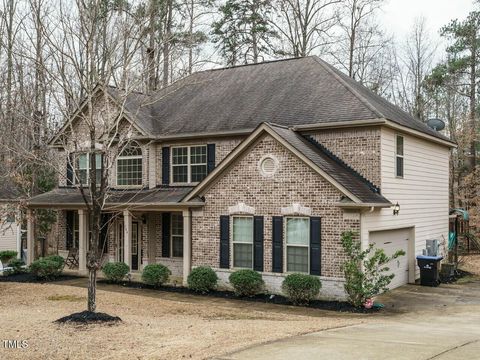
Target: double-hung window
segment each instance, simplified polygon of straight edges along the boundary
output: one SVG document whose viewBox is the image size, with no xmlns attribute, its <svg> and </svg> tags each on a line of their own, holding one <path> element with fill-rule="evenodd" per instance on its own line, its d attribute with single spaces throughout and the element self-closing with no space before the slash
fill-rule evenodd
<svg viewBox="0 0 480 360">
<path fill-rule="evenodd" d="M 286 269 L 287 272 L 294 272 L 309 273 L 309 254 L 310 232 L 310 219 L 302 217 L 286 217 L 286 224 Z"/>
<path fill-rule="evenodd" d="M 138 144 L 134 143 L 129 145 L 122 151 L 117 160 L 117 186 L 142 186 L 142 150 Z"/>
<path fill-rule="evenodd" d="M 253 268 L 253 242 L 254 232 L 253 217 L 249 216 L 234 216 L 233 219 L 232 240 L 233 246 L 233 267 L 244 268 Z"/>
<path fill-rule="evenodd" d="M 403 178 L 404 176 L 404 137 L 400 135 L 396 135 L 395 146 L 395 173 L 396 177 Z"/>
<path fill-rule="evenodd" d="M 171 257 L 183 257 L 183 231 L 184 233 L 183 224 L 183 216 L 180 214 L 172 214 L 171 217 Z"/>
<path fill-rule="evenodd" d="M 172 147 L 172 183 L 194 183 L 202 181 L 207 175 L 207 147 L 204 145 L 200 146 Z"/>
<path fill-rule="evenodd" d="M 88 185 L 90 178 L 90 153 L 78 153 L 75 158 L 75 184 L 80 185 Z M 96 169 L 95 171 L 96 175 L 96 179 L 97 185 L 101 185 L 100 184 L 102 173 L 102 154 L 95 154 Z"/>
</svg>

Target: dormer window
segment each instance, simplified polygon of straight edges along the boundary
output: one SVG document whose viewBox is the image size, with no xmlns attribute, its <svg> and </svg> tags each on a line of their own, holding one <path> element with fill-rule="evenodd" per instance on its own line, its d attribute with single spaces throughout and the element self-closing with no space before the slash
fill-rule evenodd
<svg viewBox="0 0 480 360">
<path fill-rule="evenodd" d="M 142 175 L 143 171 L 142 166 L 142 151 L 140 146 L 136 143 L 131 143 L 123 149 L 117 159 L 117 169 L 116 173 L 117 182 L 117 186 L 142 186 Z"/>
<path fill-rule="evenodd" d="M 201 146 L 195 146 L 173 147 L 172 150 L 172 157 L 171 161 L 172 167 L 172 183 L 196 183 L 202 181 L 207 175 L 207 148 L 206 144 Z"/>
</svg>

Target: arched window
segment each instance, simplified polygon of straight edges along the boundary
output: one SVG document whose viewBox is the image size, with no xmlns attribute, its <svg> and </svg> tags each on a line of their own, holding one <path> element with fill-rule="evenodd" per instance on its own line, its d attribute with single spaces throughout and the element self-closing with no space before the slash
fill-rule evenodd
<svg viewBox="0 0 480 360">
<path fill-rule="evenodd" d="M 131 143 L 123 149 L 117 160 L 117 186 L 142 186 L 142 151 L 140 147 L 137 143 Z"/>
</svg>

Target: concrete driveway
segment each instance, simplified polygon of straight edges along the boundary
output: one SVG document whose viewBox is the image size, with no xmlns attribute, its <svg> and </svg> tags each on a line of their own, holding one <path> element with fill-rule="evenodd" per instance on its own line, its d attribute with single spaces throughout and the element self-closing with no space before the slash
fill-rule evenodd
<svg viewBox="0 0 480 360">
<path fill-rule="evenodd" d="M 437 288 L 427 288 L 414 285 L 408 285 L 395 290 L 387 296 L 380 299 L 387 306 L 383 314 L 367 315 L 363 324 L 324 331 L 286 339 L 249 348 L 220 358 L 224 360 L 269 359 L 284 360 L 297 359 L 307 360 L 314 359 L 420 359 L 480 359 L 480 281 L 476 280 L 467 283 L 451 285 L 443 285 Z"/>
</svg>

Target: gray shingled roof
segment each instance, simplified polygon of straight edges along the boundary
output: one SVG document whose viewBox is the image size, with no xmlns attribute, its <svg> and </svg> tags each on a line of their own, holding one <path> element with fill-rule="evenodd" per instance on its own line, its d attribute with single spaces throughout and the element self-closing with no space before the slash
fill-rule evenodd
<svg viewBox="0 0 480 360">
<path fill-rule="evenodd" d="M 13 182 L 9 179 L 0 179 L 0 202 L 10 202 L 19 201 L 23 198 L 17 186 L 15 186 Z"/>
<path fill-rule="evenodd" d="M 144 190 L 111 190 L 108 195 L 106 205 L 112 207 L 126 204 L 135 205 L 150 205 L 148 204 L 162 205 L 162 203 L 177 203 L 191 191 L 193 187 L 171 187 L 167 188 L 160 188 Z M 83 206 L 85 203 L 79 189 L 73 188 L 59 188 L 52 191 L 30 198 L 27 205 L 32 207 L 39 206 L 48 206 L 50 205 L 60 207 L 63 205 L 74 206 Z"/>
<path fill-rule="evenodd" d="M 150 96 L 135 93 L 129 96 L 126 102 L 127 110 L 137 118 L 138 125 L 149 134 L 164 136 L 205 132 L 217 132 L 253 129 L 263 122 L 271 122 L 290 127 L 298 125 L 366 120 L 385 118 L 399 124 L 445 140 L 447 138 L 429 128 L 423 123 L 369 90 L 315 56 L 197 72 Z M 115 90 L 111 90 L 115 97 Z"/>
<path fill-rule="evenodd" d="M 324 147 L 312 139 L 307 138 L 292 130 L 285 127 L 272 124 L 267 125 L 286 142 L 292 146 L 335 180 L 351 193 L 364 203 L 387 204 L 391 202 L 381 195 L 375 186 L 350 167 L 337 158 Z"/>
</svg>

